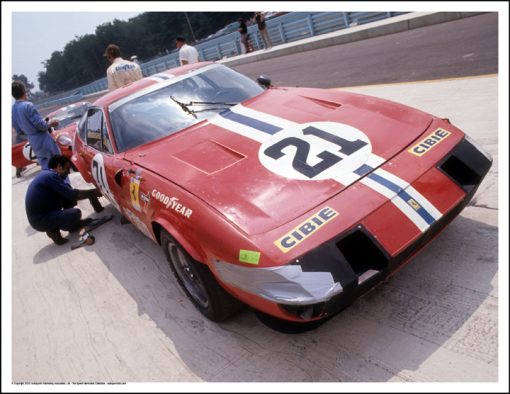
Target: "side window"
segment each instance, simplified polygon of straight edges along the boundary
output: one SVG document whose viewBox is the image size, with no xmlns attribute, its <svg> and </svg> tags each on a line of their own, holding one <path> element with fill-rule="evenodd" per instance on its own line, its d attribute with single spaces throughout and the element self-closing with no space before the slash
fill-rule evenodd
<svg viewBox="0 0 510 394">
<path fill-rule="evenodd" d="M 102 132 L 102 151 L 106 152 L 107 153 L 113 154 L 113 151 L 111 143 L 108 135 L 106 126 L 106 122 L 103 121 Z"/>
<path fill-rule="evenodd" d="M 102 119 L 102 113 L 100 109 L 91 109 L 88 113 L 86 128 L 86 141 L 88 145 L 98 150 L 101 150 L 101 141 Z"/>
<path fill-rule="evenodd" d="M 87 115 L 83 115 L 81 119 L 78 126 L 78 130 L 79 136 L 82 141 L 86 141 L 86 131 Z"/>
<path fill-rule="evenodd" d="M 112 144 L 111 143 L 107 132 L 106 123 L 103 118 L 103 114 L 101 110 L 97 108 L 89 109 L 86 123 L 86 127 L 82 127 L 86 130 L 86 140 L 87 144 L 95 149 L 106 153 L 113 154 Z M 81 128 L 80 131 L 81 134 Z"/>
</svg>

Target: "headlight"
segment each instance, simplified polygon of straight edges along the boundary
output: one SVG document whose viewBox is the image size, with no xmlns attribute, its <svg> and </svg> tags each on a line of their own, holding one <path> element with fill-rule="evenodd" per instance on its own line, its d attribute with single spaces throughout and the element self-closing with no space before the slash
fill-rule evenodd
<svg viewBox="0 0 510 394">
<path fill-rule="evenodd" d="M 66 134 L 61 134 L 56 139 L 59 144 L 65 146 L 70 146 L 72 145 L 72 141 L 70 137 Z"/>
<path fill-rule="evenodd" d="M 273 302 L 290 305 L 306 305 L 326 301 L 342 291 L 342 286 L 334 280 L 330 272 L 304 272 L 300 265 L 287 265 L 267 268 L 245 267 L 218 260 L 214 260 L 216 271 L 223 282 L 253 294 L 258 295 Z"/>
</svg>

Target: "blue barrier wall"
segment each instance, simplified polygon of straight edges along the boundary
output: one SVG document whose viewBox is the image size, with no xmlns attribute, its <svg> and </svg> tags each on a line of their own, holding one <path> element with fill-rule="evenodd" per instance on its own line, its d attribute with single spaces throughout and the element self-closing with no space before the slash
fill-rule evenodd
<svg viewBox="0 0 510 394">
<path fill-rule="evenodd" d="M 273 45 L 274 46 L 303 39 L 339 30 L 355 25 L 359 25 L 403 14 L 403 12 L 293 12 L 266 21 L 266 27 Z M 199 53 L 201 61 L 213 61 L 241 54 L 240 36 L 237 31 L 229 34 L 218 37 L 200 41 L 194 45 Z M 38 107 L 57 106 L 81 100 L 83 96 L 102 91 L 107 89 L 107 81 L 105 77 L 73 90 L 66 96 L 55 100 L 50 99 L 37 104 Z M 140 65 L 145 77 L 171 68 L 179 66 L 178 51 L 174 52 L 141 64 Z M 257 25 L 248 26 L 248 33 L 252 44 L 255 50 L 263 49 L 263 42 L 258 31 Z"/>
</svg>

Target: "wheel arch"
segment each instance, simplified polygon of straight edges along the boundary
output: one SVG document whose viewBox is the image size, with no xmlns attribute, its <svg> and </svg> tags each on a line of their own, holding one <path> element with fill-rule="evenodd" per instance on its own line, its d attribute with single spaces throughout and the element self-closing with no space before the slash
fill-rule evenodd
<svg viewBox="0 0 510 394">
<path fill-rule="evenodd" d="M 199 245 L 183 236 L 175 227 L 171 222 L 163 217 L 157 217 L 152 220 L 152 229 L 156 239 L 159 245 L 161 245 L 161 231 L 164 230 L 168 232 L 189 254 L 192 258 L 200 262 L 205 263 L 206 261 L 206 255 Z"/>
</svg>

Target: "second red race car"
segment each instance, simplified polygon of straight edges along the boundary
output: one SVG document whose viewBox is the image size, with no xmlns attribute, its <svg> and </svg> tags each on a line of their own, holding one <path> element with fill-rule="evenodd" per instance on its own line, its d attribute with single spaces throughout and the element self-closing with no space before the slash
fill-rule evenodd
<svg viewBox="0 0 510 394">
<path fill-rule="evenodd" d="M 479 146 L 448 121 L 399 104 L 372 97 L 339 91 L 307 88 L 272 87 L 267 79 L 260 79 L 266 88 L 220 64 L 200 63 L 176 68 L 141 80 L 103 96 L 88 109 L 75 136 L 73 161 L 87 182 L 93 182 L 126 219 L 155 242 L 161 245 L 179 284 L 200 312 L 216 322 L 232 315 L 246 303 L 261 315 L 298 324 L 320 321 L 341 310 L 406 263 L 460 213 L 473 196 L 493 161 Z"/>
<path fill-rule="evenodd" d="M 72 144 L 77 124 L 90 105 L 88 101 L 82 101 L 62 107 L 48 114 L 45 118 L 50 119 L 57 119 L 60 124 L 55 128 L 49 131 L 58 145 L 62 154 L 70 158 L 72 155 Z M 16 176 L 20 177 L 24 168 L 32 164 L 37 163 L 37 158 L 27 140 L 22 142 L 14 143 L 12 147 L 12 164 L 16 169 Z"/>
</svg>

